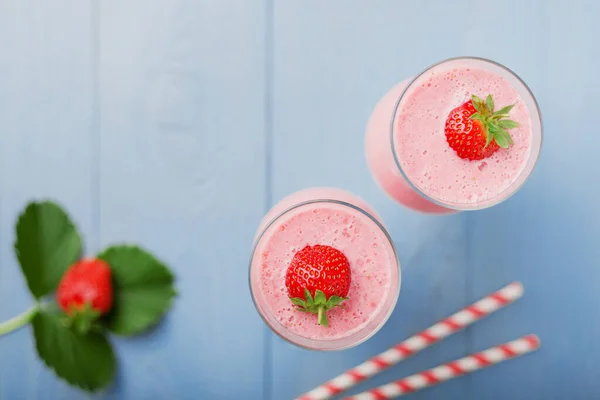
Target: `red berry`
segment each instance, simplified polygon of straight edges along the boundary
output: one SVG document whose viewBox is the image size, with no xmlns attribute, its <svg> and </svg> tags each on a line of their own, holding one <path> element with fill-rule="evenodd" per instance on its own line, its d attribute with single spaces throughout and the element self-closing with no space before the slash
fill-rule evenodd
<svg viewBox="0 0 600 400">
<path fill-rule="evenodd" d="M 57 290 L 57 299 L 60 307 L 69 315 L 84 311 L 87 306 L 90 310 L 100 315 L 107 313 L 112 308 L 113 298 L 113 292 L 110 267 L 105 261 L 97 259 L 83 259 L 72 265 L 64 274 Z"/>
<path fill-rule="evenodd" d="M 330 246 L 318 245 L 313 246 L 307 246 L 296 253 L 287 271 L 286 278 L 286 286 L 290 297 L 304 297 L 304 288 L 308 289 L 312 296 L 315 296 L 316 290 L 321 290 L 327 298 L 336 295 L 340 297 L 346 297 L 349 291 L 351 280 L 351 274 L 348 260 L 342 252 Z"/>
<path fill-rule="evenodd" d="M 349 262 L 342 252 L 332 247 L 323 245 L 316 245 L 305 247 L 295 254 L 287 270 L 285 281 L 289 296 L 293 303 L 297 305 L 300 311 L 309 312 L 319 314 L 319 324 L 327 326 L 327 319 L 324 312 L 338 305 L 347 298 L 351 282 L 351 272 Z"/>
<path fill-rule="evenodd" d="M 471 100 L 468 101 L 450 112 L 445 124 L 445 133 L 447 141 L 451 148 L 456 151 L 457 155 L 463 159 L 476 160 L 480 160 L 489 157 L 500 148 L 493 138 L 486 148 L 487 133 L 482 122 L 477 120 L 471 120 L 470 117 L 477 112 Z"/>
</svg>

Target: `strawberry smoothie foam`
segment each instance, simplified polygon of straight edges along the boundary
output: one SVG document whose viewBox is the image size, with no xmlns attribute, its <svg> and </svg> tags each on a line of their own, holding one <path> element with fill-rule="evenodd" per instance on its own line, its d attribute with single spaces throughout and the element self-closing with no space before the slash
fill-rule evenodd
<svg viewBox="0 0 600 400">
<path fill-rule="evenodd" d="M 492 61 L 476 58 L 455 58 L 432 66 L 412 80 L 403 81 L 390 90 L 377 104 L 368 123 L 366 135 L 366 154 L 369 167 L 379 185 L 396 201 L 417 211 L 439 214 L 490 207 L 508 198 L 520 188 L 535 166 L 541 146 L 542 132 L 541 118 L 535 98 L 523 81 L 508 69 Z M 508 131 L 513 142 L 506 148 L 500 148 L 491 155 L 479 160 L 462 159 L 450 145 L 445 134 L 445 124 L 452 110 L 471 100 L 473 94 L 485 100 L 488 94 L 494 99 L 495 111 L 505 106 L 515 105 L 505 117 L 514 121 L 519 125 Z"/>
<path fill-rule="evenodd" d="M 347 348 L 360 343 L 372 336 L 386 322 L 396 303 L 400 286 L 400 270 L 394 246 L 380 219 L 364 201 L 345 191 L 329 188 L 313 188 L 297 192 L 281 200 L 263 219 L 259 227 L 250 264 L 250 286 L 253 299 L 259 313 L 272 330 L 283 338 L 298 346 L 319 350 L 333 350 Z M 305 247 L 317 245 L 330 246 L 344 253 L 350 266 L 351 282 L 347 300 L 327 312 L 329 324 L 326 328 L 317 323 L 317 315 L 296 310 L 288 295 L 286 284 L 286 272 L 295 255 Z"/>
</svg>

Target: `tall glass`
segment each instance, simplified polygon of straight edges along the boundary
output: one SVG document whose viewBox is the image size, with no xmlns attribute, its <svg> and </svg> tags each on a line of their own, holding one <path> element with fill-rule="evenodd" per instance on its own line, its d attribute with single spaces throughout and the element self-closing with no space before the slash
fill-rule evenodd
<svg viewBox="0 0 600 400">
<path fill-rule="evenodd" d="M 317 350 L 336 350 L 348 348 L 363 342 L 373 335 L 384 325 L 394 308 L 399 294 L 401 278 L 399 263 L 394 245 L 379 216 L 361 199 L 347 192 L 332 188 L 310 188 L 292 194 L 282 200 L 270 210 L 259 225 L 250 261 L 249 281 L 251 294 L 257 310 L 271 330 L 287 341 L 301 347 Z M 351 284 L 346 300 L 339 306 L 327 311 L 329 326 L 324 326 L 317 324 L 317 315 L 298 311 L 289 298 L 286 283 L 286 273 L 295 255 L 307 246 L 330 246 L 342 252 L 348 261 L 351 273 Z"/>
<path fill-rule="evenodd" d="M 368 166 L 380 187 L 395 201 L 416 211 L 441 214 L 487 208 L 506 200 L 519 190 L 530 175 L 538 159 L 542 142 L 542 121 L 537 101 L 528 86 L 511 70 L 493 61 L 472 57 L 460 57 L 443 61 L 429 67 L 415 77 L 399 83 L 380 99 L 372 112 L 367 126 L 365 143 Z M 507 148 L 501 148 L 490 156 L 479 160 L 462 159 L 450 145 L 445 132 L 446 124 L 452 110 L 467 102 L 475 95 L 484 99 L 489 94 L 495 101 L 495 110 L 508 105 L 514 105 L 508 116 L 520 125 L 509 132 L 514 143 Z M 464 139 L 465 143 L 472 138 L 465 133 Z"/>
</svg>

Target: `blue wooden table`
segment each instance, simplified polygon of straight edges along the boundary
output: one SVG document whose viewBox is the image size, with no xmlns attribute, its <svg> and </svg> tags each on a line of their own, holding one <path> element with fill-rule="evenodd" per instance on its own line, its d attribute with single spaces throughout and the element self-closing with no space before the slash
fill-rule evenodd
<svg viewBox="0 0 600 400">
<path fill-rule="evenodd" d="M 28 309 L 31 299 L 12 252 L 13 227 L 18 211 L 32 198 L 51 197 L 63 203 L 77 220 L 91 254 L 107 244 L 123 240 L 141 242 L 170 264 L 177 273 L 179 296 L 169 317 L 155 333 L 133 340 L 114 339 L 119 356 L 119 374 L 114 386 L 93 398 L 136 399 L 290 399 L 509 282 L 519 280 L 525 284 L 526 296 L 514 305 L 375 378 L 367 384 L 379 384 L 528 333 L 538 333 L 544 344 L 539 352 L 412 395 L 413 399 L 600 399 L 599 345 L 600 315 L 595 309 L 600 300 L 599 130 L 597 120 L 600 89 L 600 3 L 596 0 L 415 1 L 219 0 L 0 0 L 0 321 Z M 391 202 L 370 178 L 363 154 L 364 127 L 373 106 L 389 87 L 434 62 L 457 55 L 485 56 L 509 66 L 525 79 L 539 99 L 546 128 L 540 163 L 524 188 L 510 200 L 489 210 L 444 217 L 418 215 Z M 396 311 L 385 327 L 368 342 L 345 352 L 317 353 L 293 347 L 271 334 L 254 311 L 247 285 L 247 263 L 255 229 L 264 212 L 281 197 L 300 188 L 317 185 L 336 185 L 361 195 L 381 213 L 396 243 L 403 267 L 403 286 Z M 90 397 L 60 382 L 37 359 L 29 328 L 0 338 L 0 399 L 81 399 Z M 223 300 L 208 308 L 204 298 Z"/>
</svg>

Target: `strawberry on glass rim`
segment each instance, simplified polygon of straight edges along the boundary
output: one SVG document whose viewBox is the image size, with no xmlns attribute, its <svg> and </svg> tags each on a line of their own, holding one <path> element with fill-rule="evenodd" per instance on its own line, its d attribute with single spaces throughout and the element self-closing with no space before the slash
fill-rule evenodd
<svg viewBox="0 0 600 400">
<path fill-rule="evenodd" d="M 485 101 L 473 94 L 472 99 L 457 107 L 450 112 L 445 123 L 445 133 L 447 142 L 460 158 L 471 160 L 481 160 L 489 157 L 500 148 L 506 149 L 514 143 L 508 131 L 519 126 L 517 122 L 507 119 L 514 105 L 506 106 L 494 112 L 494 100 L 489 93 Z"/>
<path fill-rule="evenodd" d="M 318 324 L 328 328 L 328 319 L 326 313 L 346 300 L 350 288 L 351 278 L 350 266 L 347 258 L 342 252 L 330 246 L 319 245 L 305 247 L 295 254 L 287 270 L 285 282 L 290 300 L 296 305 L 296 310 L 303 312 L 318 314 Z"/>
</svg>

